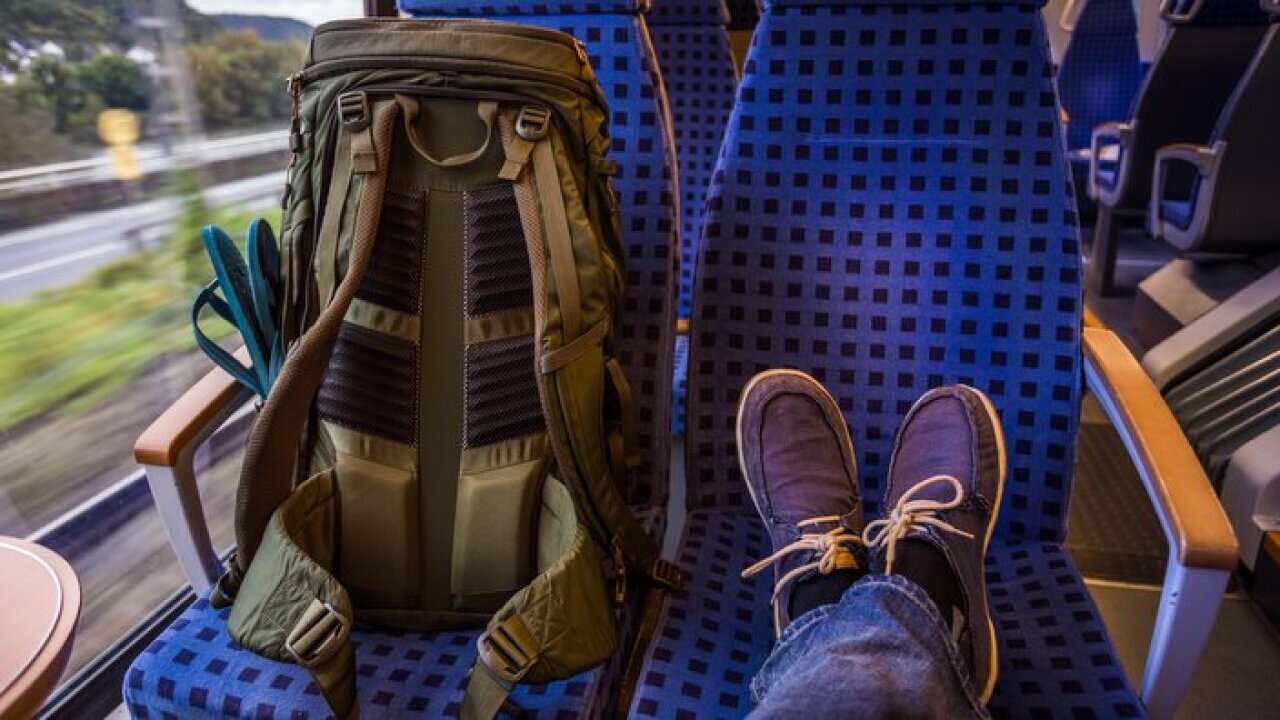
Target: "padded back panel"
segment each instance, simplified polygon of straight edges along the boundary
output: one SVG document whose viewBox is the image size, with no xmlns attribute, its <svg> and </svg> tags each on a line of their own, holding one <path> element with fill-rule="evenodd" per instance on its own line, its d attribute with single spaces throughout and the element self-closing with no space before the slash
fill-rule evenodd
<svg viewBox="0 0 1280 720">
<path fill-rule="evenodd" d="M 428 0 L 401 0 L 401 8 L 429 17 L 436 6 L 470 6 L 476 10 L 514 7 L 547 15 L 504 15 L 501 19 L 553 28 L 572 34 L 585 44 L 610 108 L 611 157 L 621 168 L 615 180 L 623 221 L 627 291 L 619 320 L 618 351 L 633 390 L 639 423 L 642 460 L 629 500 L 636 504 L 665 505 L 668 491 L 677 242 L 676 228 L 677 202 L 674 189 L 675 161 L 668 118 L 667 98 L 658 75 L 651 41 L 642 16 L 628 12 L 603 13 L 604 8 L 629 9 L 636 2 L 560 1 L 496 2 L 492 0 L 435 3 Z M 572 15 L 567 9 L 596 8 L 592 11 Z"/>
<path fill-rule="evenodd" d="M 1174 143 L 1204 144 L 1209 140 L 1220 114 L 1250 63 L 1266 31 L 1265 25 L 1250 24 L 1231 26 L 1173 26 L 1143 83 L 1134 104 L 1132 119 L 1137 129 L 1132 147 L 1124 152 L 1125 184 L 1118 203 L 1119 207 L 1145 210 L 1151 195 L 1154 155 L 1159 148 Z"/>
<path fill-rule="evenodd" d="M 651 28 L 672 110 L 680 167 L 681 245 L 678 316 L 688 318 L 692 307 L 693 278 L 701 233 L 705 194 L 715 168 L 726 124 L 732 110 L 738 73 L 730 53 L 728 37 L 723 24 L 725 10 L 721 0 L 685 5 L 689 0 L 660 0 L 653 8 Z"/>
<path fill-rule="evenodd" d="M 1211 198 L 1213 209 L 1207 230 L 1196 249 L 1203 252 L 1240 252 L 1257 255 L 1275 252 L 1280 246 L 1280 205 L 1274 202 L 1278 185 L 1276 170 L 1280 165 L 1280 144 L 1277 140 L 1277 118 L 1280 110 L 1280 25 L 1272 24 L 1250 66 L 1223 110 L 1210 142 L 1223 141 L 1228 149 L 1222 158 Z M 1194 210 L 1203 200 L 1196 191 L 1190 196 Z"/>
<path fill-rule="evenodd" d="M 895 432 L 909 406 L 930 387 L 963 381 L 988 391 L 1001 413 L 1008 440 L 1010 476 L 1002 520 L 1004 534 L 1058 540 L 1063 534 L 1080 399 L 1080 260 L 1078 235 L 1043 22 L 1036 5 L 771 8 L 757 30 L 710 196 L 691 334 L 687 501 L 691 507 L 750 507 L 735 456 L 734 418 L 740 391 L 753 374 L 785 365 L 811 372 L 833 392 L 852 427 L 868 511 L 878 515 Z"/>
<path fill-rule="evenodd" d="M 1093 129 L 1099 124 L 1127 119 L 1132 102 L 1141 83 L 1142 71 L 1137 40 L 1137 24 L 1131 0 L 1089 0 L 1078 19 L 1059 71 L 1059 88 L 1062 103 L 1070 119 L 1067 129 L 1067 140 L 1069 149 L 1085 148 L 1089 146 Z"/>
</svg>

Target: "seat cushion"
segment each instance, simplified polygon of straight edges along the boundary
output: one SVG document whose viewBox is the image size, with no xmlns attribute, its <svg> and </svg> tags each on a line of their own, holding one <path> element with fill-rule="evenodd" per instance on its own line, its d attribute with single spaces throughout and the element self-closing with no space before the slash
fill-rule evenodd
<svg viewBox="0 0 1280 720">
<path fill-rule="evenodd" d="M 126 674 L 123 689 L 124 702 L 134 718 L 239 718 L 259 720 L 321 720 L 332 717 L 329 707 L 304 667 L 270 660 L 238 647 L 225 629 L 230 609 L 216 610 L 201 596 L 133 662 Z M 458 717 L 469 671 L 475 661 L 479 630 L 427 633 L 363 629 L 353 631 L 357 660 L 357 687 L 361 718 Z M 518 686 L 511 700 L 535 717 L 573 717 L 609 713 L 616 699 L 616 688 L 627 659 L 626 643 L 609 663 L 566 680 L 539 686 Z M 621 638 L 632 638 L 641 600 L 636 592 L 621 611 Z M 648 510 L 636 513 L 653 538 L 662 536 L 662 512 Z"/>
<path fill-rule="evenodd" d="M 1160 205 L 1160 214 L 1162 219 L 1183 230 L 1188 229 L 1194 216 L 1194 204 L 1189 200 L 1161 200 Z"/>
<path fill-rule="evenodd" d="M 767 656 L 772 642 L 769 607 L 770 579 L 767 573 L 744 582 L 739 571 L 769 552 L 767 533 L 754 515 L 704 509 L 690 514 L 678 556 L 689 580 L 684 590 L 669 596 L 645 657 L 631 711 L 632 717 L 667 718 L 740 718 L 752 709 L 748 683 Z M 1139 717 L 1142 713 L 1087 590 L 1065 550 L 1059 544 L 1022 542 L 992 545 L 988 554 L 987 580 L 1000 641 L 1000 679 L 990 707 L 995 718 Z"/>
</svg>

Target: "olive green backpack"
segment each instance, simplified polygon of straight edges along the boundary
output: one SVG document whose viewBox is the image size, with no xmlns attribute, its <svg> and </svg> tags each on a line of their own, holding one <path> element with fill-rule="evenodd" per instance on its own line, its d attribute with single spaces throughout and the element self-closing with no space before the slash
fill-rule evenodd
<svg viewBox="0 0 1280 720">
<path fill-rule="evenodd" d="M 237 556 L 214 594 L 215 605 L 233 604 L 228 629 L 237 643 L 263 656 L 308 667 L 338 718 L 357 716 L 352 625 L 432 631 L 484 626 L 462 709 L 464 717 L 490 718 L 500 711 L 515 683 L 543 683 L 572 676 L 607 660 L 618 650 L 615 609 L 632 583 L 678 584 L 679 578 L 628 510 L 623 485 L 636 462 L 628 383 L 612 351 L 613 329 L 623 291 L 622 255 L 605 105 L 583 47 L 567 34 L 528 26 L 475 20 L 366 19 L 325 24 L 315 32 L 305 68 L 289 80 L 294 106 L 282 245 L 283 293 L 279 323 L 288 355 L 250 433 L 236 505 Z"/>
</svg>

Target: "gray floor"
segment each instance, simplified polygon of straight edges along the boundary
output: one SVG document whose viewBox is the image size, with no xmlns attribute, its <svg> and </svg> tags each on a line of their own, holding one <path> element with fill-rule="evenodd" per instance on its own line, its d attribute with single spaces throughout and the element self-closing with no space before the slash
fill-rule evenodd
<svg viewBox="0 0 1280 720">
<path fill-rule="evenodd" d="M 1241 595 L 1233 594 L 1225 598 L 1212 637 L 1177 716 L 1180 720 L 1202 719 L 1224 720 L 1280 717 L 1280 636 L 1250 601 Z M 1090 581 L 1089 589 L 1101 613 L 1133 687 L 1140 692 L 1142 674 L 1159 601 L 1158 588 L 1129 587 Z"/>
</svg>

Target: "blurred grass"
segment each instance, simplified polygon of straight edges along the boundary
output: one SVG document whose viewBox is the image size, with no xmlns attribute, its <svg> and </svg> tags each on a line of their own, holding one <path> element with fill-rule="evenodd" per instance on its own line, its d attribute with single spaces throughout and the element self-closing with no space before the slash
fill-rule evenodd
<svg viewBox="0 0 1280 720">
<path fill-rule="evenodd" d="M 190 319 L 191 304 L 200 287 L 192 280 L 212 278 L 213 274 L 198 238 L 199 226 L 208 221 L 222 226 L 243 249 L 244 233 L 252 217 L 265 216 L 278 230 L 280 210 L 261 213 L 235 209 L 207 213 L 195 202 L 176 225 L 168 241 L 103 267 L 76 283 L 14 303 L 0 304 L 0 433 L 47 413 L 76 413 L 99 402 L 139 378 L 146 369 L 166 354 L 196 350 Z M 234 333 L 231 327 L 214 316 L 201 325 L 217 341 Z"/>
</svg>

